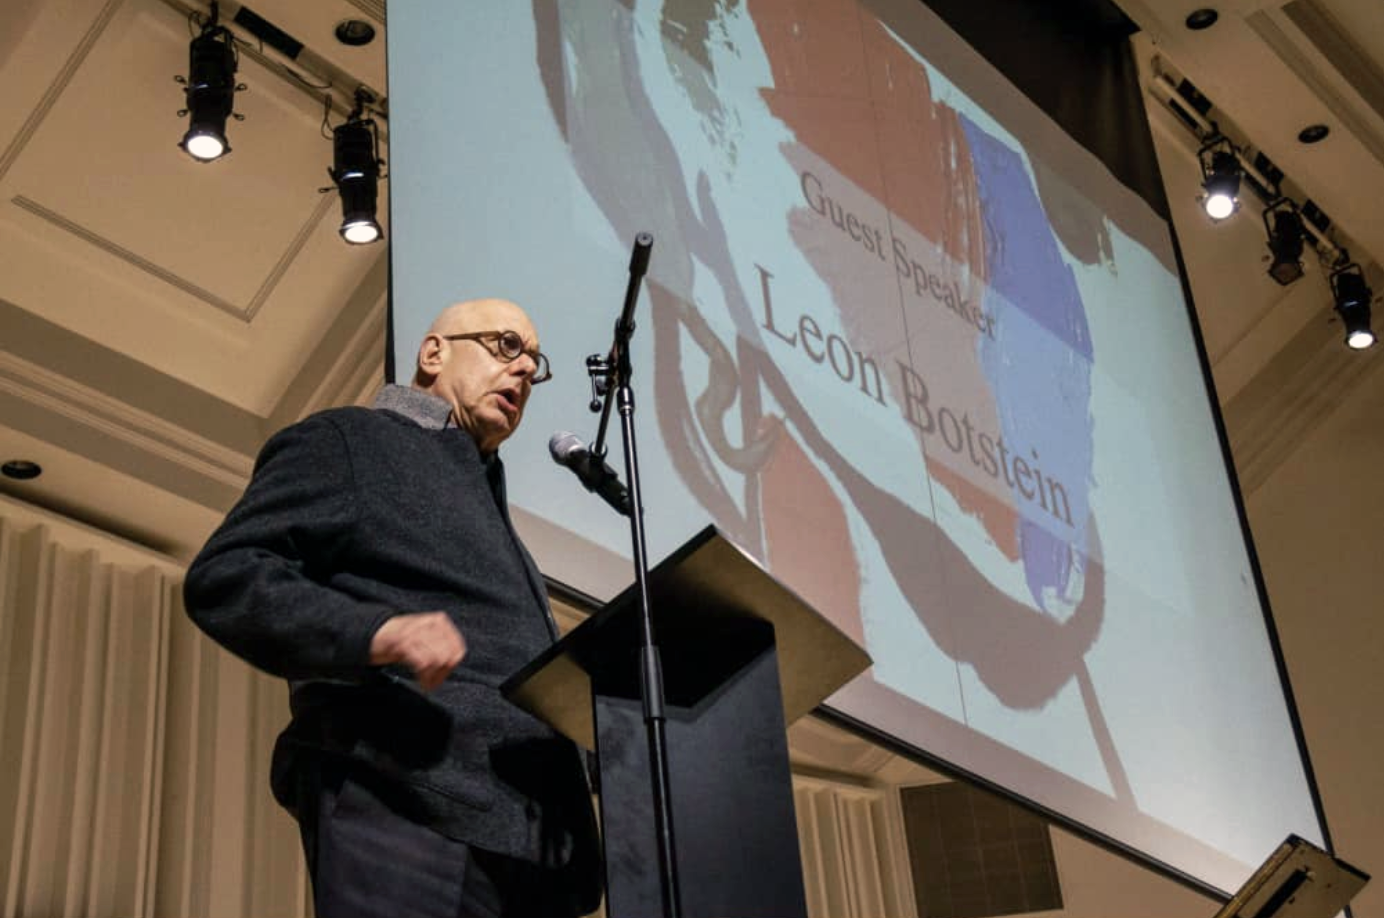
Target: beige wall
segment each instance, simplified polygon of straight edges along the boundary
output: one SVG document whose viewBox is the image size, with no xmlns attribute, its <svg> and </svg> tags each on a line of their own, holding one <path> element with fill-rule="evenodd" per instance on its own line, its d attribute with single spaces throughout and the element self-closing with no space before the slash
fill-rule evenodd
<svg viewBox="0 0 1384 918">
<path fill-rule="evenodd" d="M 1384 874 L 1384 787 L 1379 764 L 1384 755 L 1384 719 L 1380 715 L 1379 675 L 1384 672 L 1384 604 L 1379 597 L 1379 584 L 1384 565 L 1384 490 L 1378 483 L 1384 460 L 1384 380 L 1377 346 L 1362 358 L 1375 361 L 1375 368 L 1247 502 L 1250 519 L 1335 849 L 1343 859 L 1377 878 Z M 1354 918 L 1384 918 L 1384 882 L 1376 879 L 1352 901 Z"/>
</svg>

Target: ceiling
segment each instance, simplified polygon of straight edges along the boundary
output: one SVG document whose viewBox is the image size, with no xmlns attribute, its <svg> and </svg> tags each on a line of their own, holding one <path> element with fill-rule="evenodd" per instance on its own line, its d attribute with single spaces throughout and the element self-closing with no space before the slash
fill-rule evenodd
<svg viewBox="0 0 1384 918">
<path fill-rule="evenodd" d="M 317 408 L 366 399 L 382 376 L 388 246 L 347 247 L 337 236 L 337 196 L 324 192 L 332 143 L 321 133 L 329 96 L 331 125 L 341 122 L 356 86 L 385 87 L 384 40 L 356 49 L 336 42 L 332 28 L 347 17 L 384 25 L 384 0 L 257 0 L 253 10 L 306 45 L 294 61 L 250 38 L 242 50 L 231 155 L 211 165 L 197 164 L 177 149 L 183 94 L 173 78 L 186 72 L 190 11 L 206 4 L 176 0 L 6 0 L 0 8 L 0 459 L 29 459 L 45 468 L 34 481 L 0 480 L 0 490 L 187 561 L 242 489 L 259 446 L 271 431 Z M 1183 23 L 1195 4 L 1176 0 L 1118 0 L 1140 28 L 1136 51 L 1147 84 L 1187 77 L 1214 103 L 1210 116 L 1237 142 L 1265 152 L 1287 175 L 1285 186 L 1320 205 L 1376 290 L 1384 290 L 1384 4 L 1376 0 L 1293 0 L 1289 4 L 1226 2 L 1214 28 L 1193 33 Z M 1306 277 L 1286 288 L 1269 280 L 1259 207 L 1249 197 L 1237 218 L 1213 226 L 1198 209 L 1197 139 L 1150 91 L 1150 120 L 1239 477 L 1249 502 L 1314 438 L 1358 436 L 1328 423 L 1340 405 L 1363 392 L 1384 393 L 1378 368 L 1384 348 L 1358 353 L 1343 348 L 1324 274 L 1309 257 Z M 1332 128 L 1328 140 L 1310 147 L 1296 141 L 1298 130 L 1316 122 Z M 1361 483 L 1363 506 L 1381 506 L 1377 477 Z M 1380 698 L 1382 676 L 1340 690 Z M 1384 851 L 1384 827 L 1349 839 Z M 1378 432 L 1366 443 L 1317 444 L 1318 449 L 1378 449 Z M 1361 601 L 1357 624 L 1362 635 L 1373 603 Z M 1380 791 L 1359 789 L 1379 810 Z M 1368 526 L 1366 541 L 1378 546 L 1377 527 Z M 239 5 L 222 3 L 223 20 Z"/>
<path fill-rule="evenodd" d="M 322 128 L 326 96 L 336 97 L 330 123 L 341 123 L 356 85 L 385 86 L 383 40 L 355 49 L 334 41 L 333 26 L 351 16 L 384 25 L 382 5 L 329 2 L 265 4 L 257 11 L 306 43 L 309 51 L 292 62 L 253 43 L 242 48 L 236 110 L 245 117 L 228 128 L 233 153 L 214 164 L 199 164 L 180 152 L 182 90 L 173 77 L 186 73 L 191 6 L 175 0 L 7 0 L 0 19 L 0 236 L 6 267 L 0 282 L 0 436 L 4 457 L 40 462 L 46 473 L 31 482 L 4 484 L 7 492 L 98 525 L 186 560 L 242 489 L 258 446 L 272 430 L 309 410 L 358 396 L 381 377 L 388 248 L 347 246 L 338 238 L 339 206 L 327 173 L 333 149 Z"/>
</svg>

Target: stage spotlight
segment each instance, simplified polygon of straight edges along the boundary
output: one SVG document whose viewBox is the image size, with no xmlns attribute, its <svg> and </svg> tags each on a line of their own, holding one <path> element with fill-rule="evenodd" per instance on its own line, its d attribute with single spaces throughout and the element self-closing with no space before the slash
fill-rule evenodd
<svg viewBox="0 0 1384 918">
<path fill-rule="evenodd" d="M 1362 270 L 1358 264 L 1352 263 L 1333 271 L 1330 281 L 1336 309 L 1346 330 L 1345 342 L 1351 349 L 1362 350 L 1375 344 L 1375 336 L 1371 328 L 1371 309 L 1372 291 L 1366 282 Z"/>
<path fill-rule="evenodd" d="M 1285 286 L 1301 278 L 1304 272 L 1301 260 L 1305 240 L 1302 220 L 1293 201 L 1287 198 L 1281 198 L 1263 210 L 1263 219 L 1268 238 L 1268 244 L 1272 257 L 1272 263 L 1267 273 L 1278 283 Z"/>
<path fill-rule="evenodd" d="M 383 162 L 378 155 L 378 133 L 375 121 L 362 117 L 366 103 L 373 100 L 369 94 L 358 92 L 356 105 L 346 121 L 333 130 L 334 165 L 329 173 L 341 197 L 343 217 L 339 232 L 344 240 L 352 244 L 370 244 L 384 237 L 376 213 L 380 167 Z"/>
<path fill-rule="evenodd" d="M 230 151 L 226 134 L 226 121 L 233 116 L 235 92 L 244 87 L 234 83 L 239 59 L 235 39 L 228 29 L 219 25 L 217 3 L 213 4 L 198 36 L 192 40 L 189 49 L 189 73 L 187 78 L 175 77 L 183 85 L 187 107 L 178 114 L 190 116 L 190 125 L 178 146 L 199 162 L 210 162 Z"/>
<path fill-rule="evenodd" d="M 1215 220 L 1222 220 L 1232 215 L 1238 205 L 1237 199 L 1241 177 L 1240 168 L 1234 154 L 1219 152 L 1213 156 L 1210 170 L 1206 175 L 1203 182 L 1205 194 L 1203 205 L 1208 215 Z"/>
<path fill-rule="evenodd" d="M 1217 137 L 1202 147 L 1198 154 L 1203 176 L 1203 207 L 1213 220 L 1220 221 L 1232 215 L 1238 206 L 1238 196 L 1242 170 L 1233 146 L 1227 138 Z"/>
</svg>

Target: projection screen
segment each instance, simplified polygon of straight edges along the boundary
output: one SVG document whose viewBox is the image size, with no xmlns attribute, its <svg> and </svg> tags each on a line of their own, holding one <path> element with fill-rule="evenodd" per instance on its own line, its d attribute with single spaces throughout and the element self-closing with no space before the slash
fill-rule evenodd
<svg viewBox="0 0 1384 918">
<path fill-rule="evenodd" d="M 547 458 L 546 440 L 559 429 L 595 436 L 584 357 L 607 350 L 624 291 L 631 240 L 644 229 L 656 240 L 632 351 L 647 530 L 655 562 L 712 522 L 869 651 L 873 668 L 830 700 L 832 709 L 1209 888 L 1231 892 L 1290 831 L 1320 843 L 1321 830 L 1266 624 L 1165 224 L 920 4 L 713 0 L 450 3 L 418 0 L 390 8 L 390 130 L 395 364 L 406 383 L 420 338 L 443 304 L 480 295 L 514 298 L 532 314 L 556 378 L 533 392 L 521 431 L 503 447 L 517 524 L 548 576 L 603 599 L 630 582 L 628 525 Z"/>
</svg>

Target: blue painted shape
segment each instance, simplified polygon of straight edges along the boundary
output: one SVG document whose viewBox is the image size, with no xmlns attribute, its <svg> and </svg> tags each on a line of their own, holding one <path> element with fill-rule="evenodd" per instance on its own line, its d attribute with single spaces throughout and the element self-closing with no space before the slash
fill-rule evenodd
<svg viewBox="0 0 1384 918">
<path fill-rule="evenodd" d="M 1064 619 L 1082 598 L 1093 451 L 1093 420 L 1090 413 L 1091 371 L 1094 358 L 1089 326 L 1072 269 L 1064 262 L 1037 191 L 1018 153 L 961 114 L 975 172 L 982 213 L 988 284 L 982 303 L 996 319 L 996 337 L 978 336 L 978 357 L 993 392 L 1006 447 L 1041 472 L 1042 479 L 1060 481 L 1067 495 L 1072 526 L 1014 490 L 1014 504 L 1020 511 L 1018 536 L 1028 589 L 1038 607 Z"/>
</svg>

